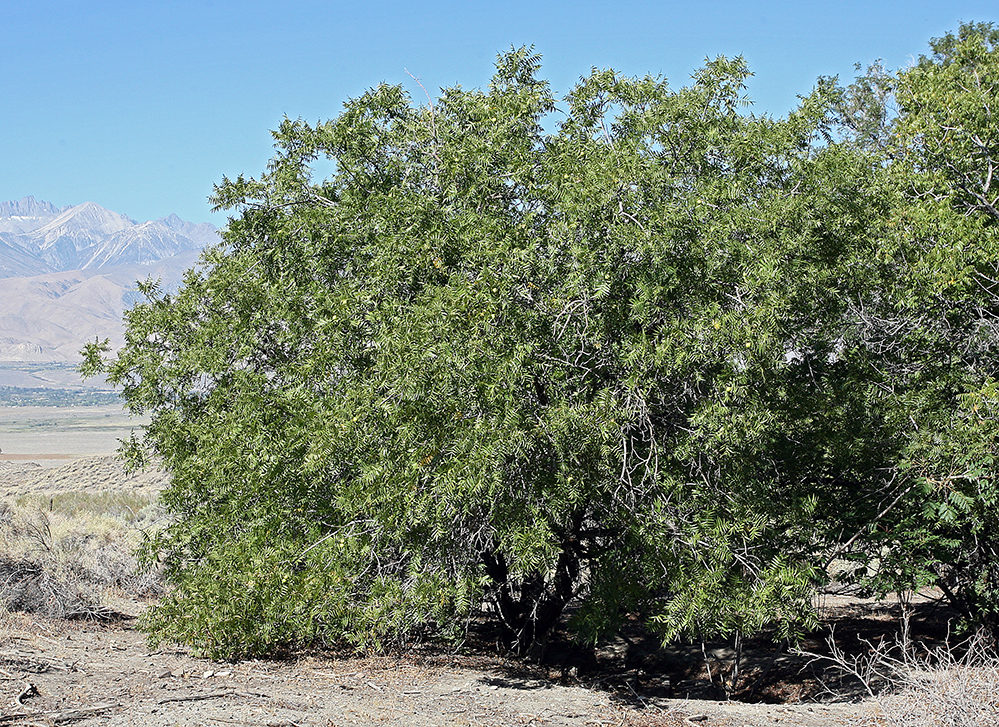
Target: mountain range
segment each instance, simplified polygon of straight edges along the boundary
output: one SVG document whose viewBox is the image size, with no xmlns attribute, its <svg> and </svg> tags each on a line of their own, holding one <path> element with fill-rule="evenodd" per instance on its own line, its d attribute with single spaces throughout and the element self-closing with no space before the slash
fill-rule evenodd
<svg viewBox="0 0 999 727">
<path fill-rule="evenodd" d="M 150 278 L 159 279 L 166 290 L 178 286 L 184 271 L 196 264 L 200 251 L 219 240 L 217 229 L 209 223 L 189 223 L 174 215 L 141 223 L 91 202 L 61 208 L 29 196 L 17 201 L 0 202 L 0 361 L 80 361 L 79 351 L 88 340 L 109 338 L 114 348 L 123 344 L 122 314 L 136 299 L 136 281 Z"/>
</svg>

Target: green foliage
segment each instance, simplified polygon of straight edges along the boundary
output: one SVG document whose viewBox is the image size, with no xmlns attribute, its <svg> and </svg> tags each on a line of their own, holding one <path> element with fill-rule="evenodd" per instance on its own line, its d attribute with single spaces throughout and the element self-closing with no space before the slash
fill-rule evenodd
<svg viewBox="0 0 999 727">
<path fill-rule="evenodd" d="M 921 100 L 935 73 L 966 67 L 965 44 L 980 44 L 975 69 L 992 63 L 991 29 L 981 28 L 966 39 L 936 41 L 936 56 L 895 77 L 876 70 L 847 90 L 826 79 L 782 120 L 747 113 L 742 58 L 709 60 L 685 88 L 595 69 L 559 104 L 539 76 L 540 60 L 527 48 L 501 55 L 488 90 L 444 89 L 436 102 L 416 107 L 400 87 L 381 86 L 346 104 L 340 116 L 314 126 L 287 119 L 275 133 L 276 155 L 259 179 L 222 180 L 212 201 L 233 212 L 223 240 L 173 295 L 145 286 L 146 301 L 127 313 L 126 347 L 111 359 L 97 343 L 86 351 L 88 373 L 107 372 L 134 412 L 152 415 L 144 441 L 129 448 L 134 457 L 155 453 L 174 474 L 164 500 L 176 518 L 148 553 L 164 559 L 176 589 L 146 620 L 156 637 L 190 642 L 212 656 L 257 653 L 323 639 L 370 647 L 434 632 L 459 637 L 466 619 L 485 604 L 519 654 L 536 654 L 571 599 L 579 602 L 572 623 L 582 639 L 597 639 L 637 611 L 667 639 L 775 629 L 788 634 L 809 621 L 809 597 L 830 553 L 861 557 L 884 583 L 912 583 L 945 550 L 950 562 L 990 527 L 991 411 L 994 389 L 994 238 L 988 212 L 957 182 L 982 170 L 935 158 Z M 330 177 L 314 181 L 311 166 L 319 158 L 333 162 Z M 542 123 L 556 108 L 565 115 L 552 133 Z M 883 104 L 914 98 L 895 118 Z M 970 145 L 986 131 L 984 121 L 966 136 Z"/>
<path fill-rule="evenodd" d="M 861 526 L 850 546 L 867 565 L 861 573 L 876 590 L 903 589 L 933 584 L 942 588 L 970 626 L 999 626 L 996 598 L 999 593 L 999 569 L 994 533 L 999 522 L 993 473 L 995 466 L 995 382 L 999 374 L 999 336 L 994 322 L 999 311 L 999 243 L 995 204 L 999 196 L 993 177 L 999 138 L 993 113 L 999 76 L 999 30 L 989 24 L 966 24 L 956 33 L 931 41 L 932 55 L 890 77 L 878 68 L 841 93 L 838 106 L 847 137 L 877 158 L 890 207 L 878 256 L 883 266 L 876 281 L 852 314 L 863 330 L 852 356 L 870 361 L 870 374 L 860 380 L 869 410 L 882 412 L 889 478 L 881 488 L 867 487 L 855 520 Z M 878 135 L 855 119 L 883 119 Z"/>
<path fill-rule="evenodd" d="M 925 175 L 927 183 L 919 192 L 939 198 L 947 197 L 956 208 L 964 212 L 985 214 L 994 223 L 999 220 L 999 193 L 992 178 L 999 155 L 999 119 L 994 111 L 999 72 L 999 29 L 989 24 L 969 24 L 962 25 L 957 35 L 951 34 L 931 41 L 932 57 L 923 56 L 915 66 L 900 74 L 897 95 L 901 116 L 897 133 L 914 166 Z"/>
</svg>

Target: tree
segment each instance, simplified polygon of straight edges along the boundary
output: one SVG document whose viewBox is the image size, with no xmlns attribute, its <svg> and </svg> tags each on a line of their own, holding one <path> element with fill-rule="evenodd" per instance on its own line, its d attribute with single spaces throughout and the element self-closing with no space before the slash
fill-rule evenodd
<svg viewBox="0 0 999 727">
<path fill-rule="evenodd" d="M 880 232 L 878 280 L 849 314 L 857 323 L 856 344 L 850 354 L 855 362 L 868 361 L 858 384 L 866 389 L 867 411 L 880 411 L 891 486 L 869 489 L 854 501 L 852 520 L 863 525 L 850 545 L 864 565 L 864 581 L 880 591 L 939 585 L 970 627 L 999 627 L 999 541 L 999 493 L 995 485 L 997 382 L 999 374 L 999 286 L 996 169 L 999 141 L 995 114 L 999 76 L 999 30 L 990 24 L 970 24 L 931 42 L 932 55 L 893 75 L 876 68 L 848 89 L 841 89 L 839 108 L 845 138 L 872 154 L 890 211 Z"/>
<path fill-rule="evenodd" d="M 868 157 L 850 145 L 823 141 L 832 93 L 821 87 L 784 120 L 747 114 L 742 59 L 710 61 L 679 91 L 657 78 L 628 78 L 596 69 L 558 106 L 530 49 L 502 54 L 488 90 L 446 89 L 435 102 L 414 106 L 400 87 L 381 86 L 346 104 L 340 116 L 315 126 L 288 120 L 275 133 L 277 153 L 260 178 L 224 179 L 213 196 L 218 209 L 234 210 L 220 247 L 209 252 L 175 295 L 144 284 L 145 301 L 126 313 L 126 346 L 112 357 L 96 342 L 86 350 L 86 373 L 106 372 L 134 412 L 152 415 L 144 439 L 130 446 L 134 460 L 157 455 L 174 476 L 163 498 L 176 519 L 149 549 L 164 560 L 176 588 L 146 620 L 155 636 L 188 642 L 215 656 L 262 652 L 318 638 L 373 645 L 433 631 L 458 635 L 483 603 L 501 626 L 511 650 L 536 656 L 570 600 L 579 602 L 571 625 L 586 639 L 614 630 L 626 612 L 639 612 L 666 638 L 752 632 L 769 625 L 787 633 L 809 619 L 809 598 L 827 542 L 814 536 L 826 502 L 881 461 L 876 436 L 850 385 L 857 372 L 841 354 L 851 294 L 869 280 L 872 252 L 867 223 L 885 211 Z M 310 165 L 321 157 L 335 163 L 331 176 L 314 181 Z M 566 117 L 548 133 L 541 122 L 557 109 Z"/>
</svg>

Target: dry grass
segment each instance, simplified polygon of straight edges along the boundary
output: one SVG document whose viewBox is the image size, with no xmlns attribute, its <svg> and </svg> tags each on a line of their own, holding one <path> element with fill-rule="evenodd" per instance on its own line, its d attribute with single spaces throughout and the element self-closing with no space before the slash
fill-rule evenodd
<svg viewBox="0 0 999 727">
<path fill-rule="evenodd" d="M 15 503 L 0 504 L 0 607 L 8 611 L 18 611 L 63 618 L 110 619 L 118 613 L 112 605 L 124 599 L 159 595 L 163 588 L 160 573 L 140 566 L 134 552 L 145 534 L 158 527 L 162 518 L 162 510 L 156 503 L 154 494 L 122 492 L 64 492 L 53 495 L 22 497 Z"/>
<path fill-rule="evenodd" d="M 978 637 L 961 645 L 962 655 L 957 656 L 953 649 L 938 649 L 928 656 L 916 661 L 910 660 L 899 669 L 899 690 L 881 695 L 876 699 L 880 724 L 897 727 L 993 727 L 999 723 L 999 661 L 992 646 L 987 646 L 983 638 Z"/>
<path fill-rule="evenodd" d="M 867 648 L 862 653 L 848 654 L 836 643 L 833 633 L 828 640 L 830 655 L 798 652 L 830 664 L 839 672 L 859 682 L 866 691 L 875 710 L 863 727 L 993 727 L 999 723 L 999 659 L 994 641 L 981 633 L 961 641 L 949 639 L 941 646 L 930 649 L 909 639 L 908 620 L 903 619 L 901 635 L 893 641 L 865 642 Z"/>
</svg>

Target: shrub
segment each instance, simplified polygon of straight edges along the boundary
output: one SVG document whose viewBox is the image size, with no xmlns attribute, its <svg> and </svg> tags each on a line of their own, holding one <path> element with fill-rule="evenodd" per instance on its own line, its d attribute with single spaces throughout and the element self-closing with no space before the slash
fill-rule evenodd
<svg viewBox="0 0 999 727">
<path fill-rule="evenodd" d="M 158 507 L 147 498 L 128 496 L 71 494 L 45 498 L 30 498 L 17 505 L 0 505 L 0 604 L 9 611 L 21 611 L 62 618 L 109 618 L 115 613 L 109 605 L 122 597 L 145 597 L 163 594 L 161 577 L 155 569 L 141 567 L 134 552 L 140 540 L 134 525 L 150 516 Z M 143 505 L 134 517 L 108 514 L 109 503 Z M 72 507 L 64 511 L 56 505 L 56 501 L 72 503 Z"/>
</svg>

